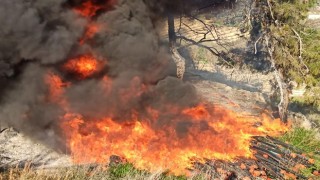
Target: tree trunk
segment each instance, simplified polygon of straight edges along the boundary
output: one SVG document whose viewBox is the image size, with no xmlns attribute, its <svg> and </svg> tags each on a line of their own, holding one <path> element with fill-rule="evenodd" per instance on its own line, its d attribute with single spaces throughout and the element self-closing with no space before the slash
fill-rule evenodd
<svg viewBox="0 0 320 180">
<path fill-rule="evenodd" d="M 176 71 L 177 77 L 182 80 L 185 72 L 185 59 L 182 57 L 177 49 L 176 44 L 175 24 L 174 20 L 174 16 L 172 13 L 168 13 L 168 28 L 169 44 L 170 50 L 172 54 L 172 57 L 175 63 L 177 68 Z"/>
<path fill-rule="evenodd" d="M 280 118 L 283 122 L 287 122 L 287 115 L 289 100 L 289 93 L 286 87 L 287 87 L 283 79 L 283 77 L 281 73 L 277 68 L 275 64 L 275 59 L 274 61 L 273 54 L 274 48 L 272 44 L 269 44 L 269 37 L 265 37 L 266 44 L 268 51 L 271 64 L 272 69 L 273 67 L 273 72 L 279 88 L 280 92 L 280 101 L 278 105 L 279 116 Z"/>
<path fill-rule="evenodd" d="M 172 13 L 168 13 L 168 30 L 169 42 L 170 48 L 174 47 L 176 43 L 175 25 L 174 20 L 174 15 Z"/>
<path fill-rule="evenodd" d="M 279 116 L 280 118 L 283 122 L 287 122 L 287 115 L 289 100 L 289 93 L 286 87 L 286 85 L 284 81 L 283 80 L 282 74 L 275 68 L 274 69 L 274 75 L 276 80 L 279 87 L 280 93 L 280 101 L 278 105 Z"/>
<path fill-rule="evenodd" d="M 171 46 L 173 47 L 170 47 L 170 50 L 172 54 L 172 57 L 177 67 L 177 76 L 179 79 L 183 79 L 183 78 L 185 71 L 185 63 L 186 61 L 184 57 L 182 57 L 175 46 Z"/>
</svg>

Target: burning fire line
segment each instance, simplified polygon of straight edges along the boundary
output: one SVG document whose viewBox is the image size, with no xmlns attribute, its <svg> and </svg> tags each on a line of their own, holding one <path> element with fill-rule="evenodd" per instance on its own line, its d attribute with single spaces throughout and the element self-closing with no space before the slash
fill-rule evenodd
<svg viewBox="0 0 320 180">
<path fill-rule="evenodd" d="M 66 86 L 58 76 L 51 75 L 47 77 L 46 81 L 51 89 L 50 94 L 54 99 L 58 99 L 60 105 L 65 106 L 65 116 L 61 118 L 62 123 L 61 127 L 67 139 L 67 143 L 71 151 L 74 162 L 79 164 L 88 163 L 107 163 L 110 156 L 117 155 L 124 158 L 133 163 L 136 167 L 153 171 L 158 170 L 158 168 L 168 168 L 175 174 L 184 174 L 186 168 L 191 167 L 192 163 L 192 158 L 202 159 L 206 158 L 210 159 L 233 160 L 238 157 L 254 158 L 253 153 L 250 149 L 251 136 L 263 136 L 267 135 L 276 136 L 288 130 L 288 126 L 282 123 L 279 119 L 273 120 L 265 114 L 260 117 L 246 116 L 228 110 L 218 106 L 212 107 L 206 106 L 201 104 L 195 107 L 179 110 L 179 107 L 168 107 L 167 112 L 160 111 L 151 107 L 147 109 L 148 116 L 143 116 L 136 113 L 132 113 L 132 119 L 122 123 L 116 121 L 110 117 L 106 117 L 101 119 L 86 119 L 83 115 L 71 112 L 68 107 L 68 103 L 64 97 L 65 89 L 72 85 Z M 160 119 L 167 116 L 171 122 L 159 128 L 154 128 L 157 124 L 161 123 Z M 106 83 L 112 84 L 112 80 L 107 78 L 107 81 L 100 81 L 106 87 Z M 258 122 L 262 124 L 258 128 L 256 124 Z"/>
</svg>

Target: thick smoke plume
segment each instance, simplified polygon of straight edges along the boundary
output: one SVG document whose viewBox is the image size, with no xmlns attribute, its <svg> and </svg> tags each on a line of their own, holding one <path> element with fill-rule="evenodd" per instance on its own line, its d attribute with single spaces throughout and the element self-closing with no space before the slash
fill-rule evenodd
<svg viewBox="0 0 320 180">
<path fill-rule="evenodd" d="M 42 141 L 53 147 L 60 147 L 64 143 L 59 131 L 59 118 L 65 114 L 64 109 L 60 106 L 49 101 L 47 97 L 50 90 L 44 79 L 50 73 L 56 74 L 72 84 L 66 91 L 66 98 L 70 104 L 70 111 L 80 113 L 87 119 L 98 119 L 106 116 L 118 121 L 127 121 L 134 112 L 138 112 L 142 116 L 148 107 L 152 107 L 161 111 L 166 111 L 167 105 L 172 104 L 179 105 L 181 108 L 198 104 L 194 87 L 168 75 L 174 74 L 175 65 L 171 61 L 167 48 L 160 45 L 155 23 L 157 19 L 166 14 L 167 10 L 176 11 L 181 9 L 178 4 L 183 1 L 171 1 L 167 0 L 159 1 L 140 0 L 92 1 L 98 4 L 109 3 L 113 5 L 96 13 L 93 17 L 87 18 L 80 15 L 73 9 L 87 1 L 73 0 L 0 0 L 0 22 L 1 26 L 0 35 L 0 122 L 5 123 L 34 138 Z M 60 67 L 70 59 L 84 54 L 90 54 L 106 64 L 100 72 L 89 78 L 83 79 L 78 79 Z M 87 27 L 93 22 L 99 26 L 99 30 L 80 46 L 78 41 L 85 35 Z M 101 84 L 103 76 L 108 76 L 112 81 L 109 92 L 107 94 Z M 169 117 L 157 124 L 151 124 L 155 127 L 170 123 Z M 131 98 L 123 98 L 129 94 Z M 191 124 L 186 122 L 183 127 Z M 182 128 L 177 128 L 177 133 Z"/>
</svg>

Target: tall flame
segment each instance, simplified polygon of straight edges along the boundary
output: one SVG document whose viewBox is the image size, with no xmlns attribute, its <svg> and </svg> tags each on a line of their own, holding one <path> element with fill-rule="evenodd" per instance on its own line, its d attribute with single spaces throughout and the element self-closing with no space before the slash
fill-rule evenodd
<svg viewBox="0 0 320 180">
<path fill-rule="evenodd" d="M 140 116 L 138 112 L 132 113 L 131 118 L 126 121 L 118 122 L 110 117 L 106 117 L 99 119 L 87 119 L 80 114 L 74 113 L 65 108 L 66 112 L 65 116 L 61 118 L 61 126 L 65 135 L 75 163 L 107 163 L 111 155 L 117 155 L 123 157 L 134 164 L 136 167 L 153 171 L 163 168 L 169 169 L 175 174 L 184 174 L 186 168 L 191 166 L 193 157 L 199 160 L 206 158 L 210 159 L 233 160 L 238 157 L 253 157 L 253 152 L 249 150 L 251 136 L 278 135 L 288 130 L 288 126 L 284 124 L 278 119 L 274 120 L 264 114 L 259 117 L 233 112 L 222 107 L 216 106 L 212 107 L 201 104 L 194 107 L 181 109 L 172 105 L 162 105 L 167 107 L 167 111 L 160 111 L 151 107 L 146 108 L 148 116 Z M 55 87 L 52 95 L 60 95 L 63 102 L 63 96 L 64 84 L 54 76 L 54 78 L 47 78 L 48 85 Z M 106 88 L 106 94 L 113 80 L 106 77 L 101 82 Z M 163 120 L 171 122 L 161 125 Z M 67 107 L 69 103 L 61 103 Z M 168 117 L 160 121 L 160 117 Z"/>
</svg>

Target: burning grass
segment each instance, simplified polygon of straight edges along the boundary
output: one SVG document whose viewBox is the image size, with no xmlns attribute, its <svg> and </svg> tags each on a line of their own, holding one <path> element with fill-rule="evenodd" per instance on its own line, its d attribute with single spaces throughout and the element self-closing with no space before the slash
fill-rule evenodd
<svg viewBox="0 0 320 180">
<path fill-rule="evenodd" d="M 273 133 L 277 134 L 282 131 L 276 127 L 281 127 L 286 129 L 284 125 L 276 121 L 262 120 L 262 126 L 258 127 L 254 127 L 255 119 L 234 117 L 236 115 L 217 108 L 211 110 L 217 114 L 222 113 L 224 117 L 220 121 L 219 118 L 212 118 L 212 124 L 202 130 L 197 121 L 203 121 L 206 119 L 211 119 L 214 113 L 211 115 L 203 106 L 184 110 L 182 114 L 186 114 L 182 118 L 190 118 L 195 121 L 188 134 L 178 136 L 174 129 L 175 125 L 164 127 L 160 130 L 155 130 L 145 123 L 147 120 L 137 121 L 133 121 L 130 123 L 120 123 L 114 122 L 111 118 L 107 118 L 89 123 L 83 117 L 79 116 L 69 118 L 64 125 L 65 131 L 69 140 L 70 148 L 72 152 L 75 162 L 80 163 L 103 163 L 107 162 L 109 156 L 115 154 L 126 158 L 129 162 L 133 162 L 138 168 L 145 168 L 154 171 L 159 167 L 166 167 L 176 174 L 184 174 L 185 168 L 190 167 L 192 158 L 197 158 L 201 160 L 203 158 L 228 160 L 232 160 L 240 156 L 248 158 L 252 156 L 249 146 L 252 135 L 263 135 L 266 133 Z M 237 126 L 237 120 L 241 121 Z M 155 119 L 151 119 L 148 121 L 155 121 Z M 181 122 L 177 118 L 176 122 Z"/>
<path fill-rule="evenodd" d="M 64 116 L 60 118 L 61 123 L 61 127 L 66 139 L 67 146 L 71 152 L 74 162 L 79 164 L 98 163 L 104 164 L 108 162 L 110 156 L 115 155 L 122 157 L 132 163 L 138 168 L 149 170 L 153 172 L 161 168 L 168 168 L 173 173 L 177 175 L 186 173 L 186 168 L 190 167 L 194 158 L 204 161 L 204 159 L 216 159 L 232 161 L 239 157 L 244 157 L 248 158 L 253 157 L 250 147 L 250 141 L 252 136 L 279 135 L 288 130 L 289 126 L 282 123 L 279 119 L 275 120 L 264 114 L 260 117 L 252 116 L 246 114 L 233 112 L 222 107 L 199 104 L 193 107 L 181 107 L 176 104 L 163 104 L 160 109 L 151 105 L 143 111 L 138 111 L 134 109 L 129 110 L 129 114 L 128 118 L 120 121 L 116 119 L 117 115 L 112 112 L 107 116 L 96 119 L 88 118 L 80 113 L 73 112 L 68 101 L 64 93 L 72 84 L 63 82 L 59 76 L 50 74 L 46 79 L 50 89 L 48 99 L 54 103 L 60 105 L 66 112 Z M 142 97 L 149 87 L 144 85 L 123 90 L 120 98 L 125 103 L 129 102 L 133 99 Z M 100 81 L 102 90 L 109 97 L 109 90 L 112 85 L 112 78 L 105 81 Z M 135 77 L 132 81 L 133 86 L 141 81 Z M 68 86 L 63 86 L 63 84 L 68 84 Z"/>
<path fill-rule="evenodd" d="M 207 164 L 206 168 L 195 170 L 188 176 L 176 176 L 172 175 L 166 170 L 151 172 L 139 169 L 131 163 L 121 163 L 119 164 L 114 164 L 109 166 L 99 165 L 84 165 L 65 168 L 49 169 L 39 169 L 37 170 L 28 166 L 22 169 L 17 168 L 13 168 L 5 171 L 1 170 L 0 173 L 0 179 L 7 179 L 11 180 L 20 179 L 67 179 L 142 179 L 165 180 L 183 180 L 187 179 L 194 180 L 204 180 L 213 178 L 213 175 L 208 168 L 214 168 L 219 171 L 215 173 L 223 173 L 224 170 Z M 320 141 L 316 139 L 314 131 L 311 131 L 300 128 L 295 128 L 291 131 L 290 131 L 284 135 L 279 137 L 279 139 L 287 141 L 291 145 L 302 150 L 305 156 L 314 160 L 312 168 L 300 168 L 299 172 L 309 179 L 318 179 L 319 177 L 320 161 L 319 150 Z M 241 174 L 242 170 L 247 171 L 245 166 L 242 162 L 239 166 L 240 170 L 236 172 Z M 246 176 L 242 179 L 251 179 L 250 177 Z M 272 179 L 278 179 L 271 176 L 268 177 Z M 227 167 L 232 169 L 233 166 Z M 249 169 L 254 168 L 250 166 Z M 265 173 L 269 174 L 267 170 Z"/>
</svg>

